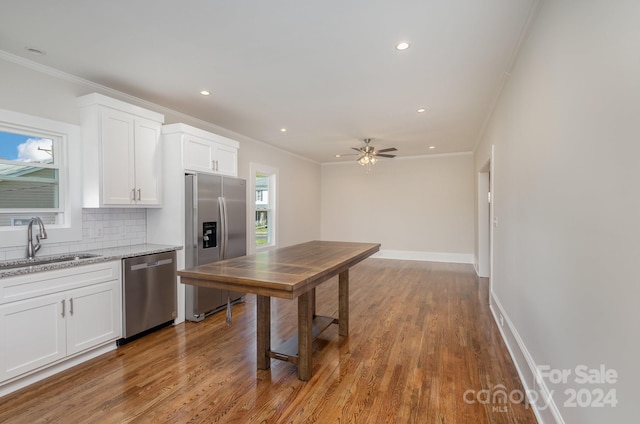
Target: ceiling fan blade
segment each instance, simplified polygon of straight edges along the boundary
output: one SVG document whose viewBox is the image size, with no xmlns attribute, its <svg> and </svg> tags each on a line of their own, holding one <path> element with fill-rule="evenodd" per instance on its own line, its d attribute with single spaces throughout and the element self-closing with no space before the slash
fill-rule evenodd
<svg viewBox="0 0 640 424">
<path fill-rule="evenodd" d="M 396 155 L 382 154 L 378 154 L 375 156 L 380 157 L 392 158 L 396 157 Z"/>
<path fill-rule="evenodd" d="M 390 148 L 389 148 L 378 150 L 377 149 L 377 153 L 382 153 L 387 152 L 396 151 L 398 150 L 394 147 Z"/>
<path fill-rule="evenodd" d="M 352 147 L 352 149 L 357 151 L 359 152 L 363 151 L 361 150 L 363 149 L 359 148 Z"/>
</svg>

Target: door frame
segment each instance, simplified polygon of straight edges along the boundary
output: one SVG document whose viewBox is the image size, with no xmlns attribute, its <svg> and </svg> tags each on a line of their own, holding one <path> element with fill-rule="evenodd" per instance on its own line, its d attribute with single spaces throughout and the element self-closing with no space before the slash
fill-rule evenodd
<svg viewBox="0 0 640 424">
<path fill-rule="evenodd" d="M 495 146 L 491 145 L 490 159 L 479 169 L 477 175 L 477 241 L 477 266 L 476 271 L 479 277 L 489 277 L 489 296 L 491 296 L 493 284 L 494 254 L 494 232 L 496 225 L 496 220 L 494 215 L 495 207 Z M 488 209 L 481 208 L 488 203 Z"/>
</svg>

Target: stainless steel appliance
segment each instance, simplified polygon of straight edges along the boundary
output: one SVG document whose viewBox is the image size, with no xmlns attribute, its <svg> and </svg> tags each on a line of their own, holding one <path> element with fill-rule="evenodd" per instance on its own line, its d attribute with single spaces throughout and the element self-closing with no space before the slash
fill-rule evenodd
<svg viewBox="0 0 640 424">
<path fill-rule="evenodd" d="M 118 344 L 153 329 L 172 323 L 177 314 L 177 291 L 176 282 L 177 274 L 176 251 L 166 252 L 123 259 L 123 339 Z"/>
<path fill-rule="evenodd" d="M 186 205 L 185 222 L 185 268 L 246 255 L 246 181 L 241 179 L 205 174 L 185 175 L 185 201 Z M 232 292 L 187 285 L 185 289 L 185 319 L 192 321 L 200 321 L 210 314 L 227 306 L 227 302 L 236 302 L 242 299 L 244 293 Z"/>
</svg>

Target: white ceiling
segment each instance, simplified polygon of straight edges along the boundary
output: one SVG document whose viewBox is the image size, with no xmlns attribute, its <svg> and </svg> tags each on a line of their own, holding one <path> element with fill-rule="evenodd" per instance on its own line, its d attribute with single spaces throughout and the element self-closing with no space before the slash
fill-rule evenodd
<svg viewBox="0 0 640 424">
<path fill-rule="evenodd" d="M 336 162 L 335 154 L 350 152 L 350 147 L 362 145 L 361 139 L 371 137 L 376 148 L 398 147 L 398 156 L 460 152 L 473 150 L 511 62 L 535 0 L 188 0 L 2 0 L 0 19 L 0 49 L 215 124 L 320 162 Z M 412 46 L 403 52 L 395 49 L 396 43 L 407 40 Z M 43 57 L 30 54 L 25 48 L 36 48 L 47 52 Z M 198 93 L 205 88 L 213 93 L 206 98 Z"/>
</svg>

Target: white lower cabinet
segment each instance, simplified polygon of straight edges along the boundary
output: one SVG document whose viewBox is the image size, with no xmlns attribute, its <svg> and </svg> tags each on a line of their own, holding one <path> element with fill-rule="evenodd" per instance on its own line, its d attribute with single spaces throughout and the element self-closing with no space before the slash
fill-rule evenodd
<svg viewBox="0 0 640 424">
<path fill-rule="evenodd" d="M 59 293 L 35 298 L 0 306 L 0 331 L 3 342 L 0 348 L 1 380 L 5 380 L 33 370 L 66 357 L 66 342 L 65 319 L 61 316 L 62 304 L 65 300 L 65 293 Z"/>
<path fill-rule="evenodd" d="M 66 343 L 67 355 L 78 353 L 102 343 L 119 338 L 121 334 L 121 328 L 120 307 L 121 303 L 120 290 L 120 281 L 109 282 L 85 287 L 67 293 L 66 330 Z"/>
<path fill-rule="evenodd" d="M 122 334 L 122 304 L 120 266 L 119 261 L 99 264 L 86 265 L 62 270 L 50 271 L 0 279 L 0 291 L 3 295 L 5 303 L 0 305 L 0 383 L 65 360 L 70 357 L 117 340 Z M 21 299 L 7 302 L 7 297 Z"/>
</svg>

